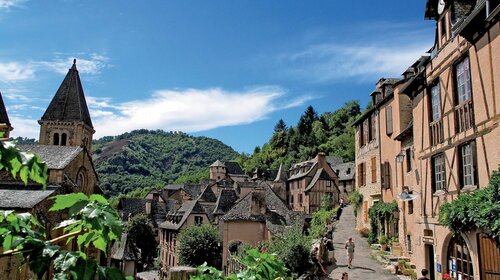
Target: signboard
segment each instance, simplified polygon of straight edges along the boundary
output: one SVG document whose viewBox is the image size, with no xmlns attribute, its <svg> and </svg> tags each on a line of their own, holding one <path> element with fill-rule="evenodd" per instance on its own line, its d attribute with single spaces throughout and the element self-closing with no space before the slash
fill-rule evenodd
<svg viewBox="0 0 500 280">
<path fill-rule="evenodd" d="M 442 265 L 439 263 L 437 263 L 437 272 L 440 273 L 442 272 Z"/>
<path fill-rule="evenodd" d="M 429 244 L 434 244 L 434 239 L 432 238 L 426 237 L 422 237 L 423 242 Z"/>
</svg>

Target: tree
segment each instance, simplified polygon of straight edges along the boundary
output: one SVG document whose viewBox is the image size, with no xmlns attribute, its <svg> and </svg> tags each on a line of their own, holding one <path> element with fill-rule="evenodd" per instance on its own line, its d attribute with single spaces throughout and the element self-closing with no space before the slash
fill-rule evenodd
<svg viewBox="0 0 500 280">
<path fill-rule="evenodd" d="M 222 252 L 221 241 L 218 230 L 215 226 L 206 224 L 202 225 L 193 225 L 181 231 L 179 235 L 179 247 L 178 252 L 179 258 L 179 262 L 184 265 L 193 266 L 198 266 L 205 262 L 214 267 L 220 259 L 221 261 Z"/>
<path fill-rule="evenodd" d="M 269 252 L 276 254 L 277 258 L 284 263 L 287 269 L 291 272 L 300 275 L 309 270 L 311 262 L 310 257 L 310 252 L 312 244 L 311 239 L 304 235 L 303 234 L 302 227 L 297 224 L 290 227 L 286 228 L 284 232 L 273 237 L 273 238 L 269 243 Z"/>
<path fill-rule="evenodd" d="M 0 258 L 16 255 L 23 263 L 27 263 L 30 270 L 40 278 L 53 266 L 53 279 L 93 279 L 97 276 L 99 280 L 110 279 L 126 279 L 119 269 L 105 267 L 98 265 L 97 261 L 85 255 L 83 250 L 92 246 L 105 253 L 109 243 L 121 239 L 122 223 L 117 213 L 109 204 L 105 198 L 99 195 L 87 196 L 81 193 L 53 196 L 54 203 L 49 211 L 65 211 L 60 214 L 69 217 L 53 229 L 63 229 L 63 235 L 49 240 L 43 227 L 34 216 L 29 213 L 17 213 L 11 210 L 0 210 L 0 243 L 3 249 Z M 38 156 L 21 152 L 11 142 L 0 142 L 0 170 L 10 171 L 14 178 L 19 174 L 22 181 L 27 185 L 28 179 L 41 184 L 45 188 L 48 178 L 47 166 Z M 75 239 L 78 247 L 76 251 L 63 250 L 61 246 L 57 245 L 64 241 L 68 242 Z"/>
<path fill-rule="evenodd" d="M 148 217 L 144 214 L 139 214 L 132 217 L 129 222 L 127 226 L 128 237 L 141 251 L 141 262 L 149 267 L 154 265 L 154 259 L 157 255 L 157 244 L 153 230 L 149 223 Z"/>
<path fill-rule="evenodd" d="M 286 123 L 282 120 L 284 119 L 280 119 L 276 124 L 274 128 L 274 133 L 281 132 L 286 132 L 287 128 L 287 127 Z"/>
</svg>

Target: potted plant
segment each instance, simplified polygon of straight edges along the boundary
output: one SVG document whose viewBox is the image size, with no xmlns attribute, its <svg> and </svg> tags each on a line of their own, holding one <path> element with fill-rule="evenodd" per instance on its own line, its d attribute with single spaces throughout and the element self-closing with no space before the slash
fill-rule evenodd
<svg viewBox="0 0 500 280">
<path fill-rule="evenodd" d="M 388 238 L 384 235 L 379 238 L 379 243 L 381 246 L 382 251 L 387 251 L 388 247 Z"/>
</svg>

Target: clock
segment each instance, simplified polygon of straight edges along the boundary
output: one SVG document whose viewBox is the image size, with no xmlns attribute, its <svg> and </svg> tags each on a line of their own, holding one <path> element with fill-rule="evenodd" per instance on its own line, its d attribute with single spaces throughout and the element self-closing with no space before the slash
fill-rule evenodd
<svg viewBox="0 0 500 280">
<path fill-rule="evenodd" d="M 442 14 L 444 10 L 446 4 L 444 0 L 439 0 L 437 8 L 438 12 L 438 14 Z"/>
</svg>

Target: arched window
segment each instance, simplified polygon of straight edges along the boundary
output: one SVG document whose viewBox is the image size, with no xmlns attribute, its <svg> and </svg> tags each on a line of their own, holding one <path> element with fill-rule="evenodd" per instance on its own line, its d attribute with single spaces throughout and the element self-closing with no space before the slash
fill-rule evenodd
<svg viewBox="0 0 500 280">
<path fill-rule="evenodd" d="M 77 177 L 76 184 L 80 191 L 84 187 L 85 183 L 85 178 L 84 171 L 82 170 L 78 173 Z"/>
<path fill-rule="evenodd" d="M 473 266 L 469 250 L 464 240 L 461 236 L 457 236 L 452 238 L 449 244 L 448 249 L 448 254 L 447 263 L 448 273 L 455 279 L 463 279 L 464 276 L 467 276 L 469 280 L 474 279 Z"/>
<path fill-rule="evenodd" d="M 59 145 L 59 133 L 54 133 L 53 136 L 53 145 Z"/>
<path fill-rule="evenodd" d="M 67 135 L 66 133 L 62 133 L 61 138 L 61 144 L 62 146 L 66 146 L 67 139 Z"/>
</svg>

